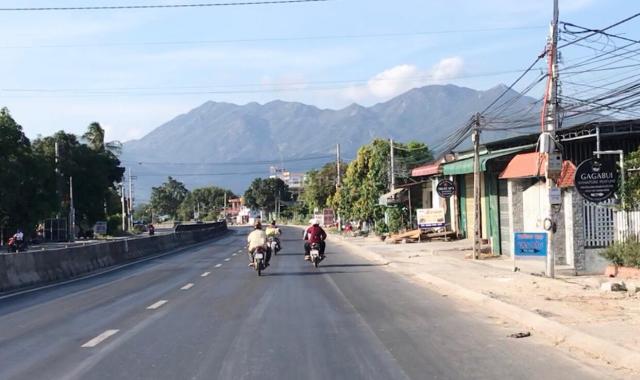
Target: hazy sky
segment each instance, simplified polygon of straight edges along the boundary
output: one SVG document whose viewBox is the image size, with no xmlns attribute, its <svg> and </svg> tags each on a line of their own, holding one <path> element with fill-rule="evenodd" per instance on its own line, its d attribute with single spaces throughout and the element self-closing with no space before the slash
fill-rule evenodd
<svg viewBox="0 0 640 380">
<path fill-rule="evenodd" d="M 61 129 L 80 134 L 91 121 L 98 121 L 106 127 L 108 140 L 127 140 L 138 138 L 164 122 L 209 100 L 239 103 L 261 102 L 280 99 L 310 103 L 320 107 L 339 108 L 354 102 L 367 105 L 386 100 L 413 87 L 434 83 L 451 83 L 482 89 L 511 81 L 543 50 L 552 8 L 552 0 L 334 0 L 322 3 L 178 9 L 46 12 L 0 12 L 1 59 L 0 64 L 0 105 L 7 106 L 29 136 L 46 135 Z M 631 0 L 560 0 L 562 20 L 593 28 L 603 27 L 637 12 L 640 4 Z M 0 7 L 106 5 L 195 3 L 191 0 L 0 0 Z"/>
</svg>

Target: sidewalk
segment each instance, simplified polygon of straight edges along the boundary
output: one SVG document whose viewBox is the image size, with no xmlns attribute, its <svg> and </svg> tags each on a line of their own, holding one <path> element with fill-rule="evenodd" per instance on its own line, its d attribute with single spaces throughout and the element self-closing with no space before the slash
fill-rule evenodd
<svg viewBox="0 0 640 380">
<path fill-rule="evenodd" d="M 330 241 L 350 247 L 356 253 L 370 259 L 389 263 L 390 269 L 405 275 L 416 277 L 445 294 L 482 304 L 487 310 L 519 322 L 531 330 L 552 340 L 554 344 L 581 351 L 592 357 L 597 357 L 617 367 L 640 371 L 640 295 L 624 292 L 603 292 L 600 288 L 600 283 L 612 280 L 602 276 L 571 276 L 571 268 L 557 267 L 557 279 L 541 277 L 545 264 L 540 260 L 518 260 L 519 272 L 513 272 L 513 263 L 510 259 L 494 258 L 474 261 L 466 258 L 471 256 L 470 241 L 434 242 L 406 244 L 386 244 L 375 238 L 349 238 L 332 234 Z M 640 279 L 635 283 L 640 287 Z"/>
</svg>

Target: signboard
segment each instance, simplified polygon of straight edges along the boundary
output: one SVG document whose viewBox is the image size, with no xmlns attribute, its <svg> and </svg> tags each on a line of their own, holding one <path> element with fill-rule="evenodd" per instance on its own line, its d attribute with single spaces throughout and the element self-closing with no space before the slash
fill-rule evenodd
<svg viewBox="0 0 640 380">
<path fill-rule="evenodd" d="M 428 209 L 416 209 L 417 216 L 417 220 L 419 228 L 432 228 L 445 227 L 446 223 L 445 214 L 445 210 L 441 208 L 432 208 Z"/>
<path fill-rule="evenodd" d="M 548 236 L 546 232 L 514 232 L 514 252 L 515 256 L 520 256 L 545 257 L 547 254 L 547 242 Z"/>
<path fill-rule="evenodd" d="M 589 201 L 597 203 L 605 201 L 611 198 L 614 194 L 617 186 L 618 176 L 618 171 L 614 161 L 607 159 L 589 159 L 582 162 L 576 169 L 574 180 L 575 186 L 580 195 Z"/>
<path fill-rule="evenodd" d="M 107 233 L 107 222 L 105 221 L 99 221 L 95 223 L 94 228 L 94 234 L 99 235 L 106 235 Z"/>
<path fill-rule="evenodd" d="M 439 181 L 437 185 L 436 190 L 440 197 L 445 198 L 449 198 L 455 194 L 456 190 L 454 182 L 450 180 L 445 179 L 440 181 Z"/>
</svg>

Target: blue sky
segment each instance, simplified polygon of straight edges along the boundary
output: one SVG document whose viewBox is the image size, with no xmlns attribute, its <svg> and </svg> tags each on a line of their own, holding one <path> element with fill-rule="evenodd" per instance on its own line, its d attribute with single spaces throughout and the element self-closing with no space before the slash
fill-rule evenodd
<svg viewBox="0 0 640 380">
<path fill-rule="evenodd" d="M 3 55 L 0 64 L 0 105 L 7 106 L 29 136 L 46 135 L 61 129 L 80 134 L 91 121 L 99 121 L 107 130 L 107 139 L 128 140 L 142 136 L 164 122 L 209 100 L 239 103 L 264 102 L 279 99 L 309 103 L 325 108 L 342 108 L 354 102 L 366 105 L 384 101 L 413 87 L 436 83 L 449 83 L 481 89 L 512 81 L 518 74 L 512 71 L 526 68 L 544 46 L 552 5 L 552 0 L 334 0 L 324 3 L 183 9 L 57 12 L 0 12 L 0 32 Z M 591 27 L 603 27 L 637 12 L 640 4 L 627 0 L 560 0 L 561 20 Z M 190 0 L 44 0 L 35 1 L 0 0 L 0 7 L 57 6 L 182 3 L 194 3 Z"/>
</svg>

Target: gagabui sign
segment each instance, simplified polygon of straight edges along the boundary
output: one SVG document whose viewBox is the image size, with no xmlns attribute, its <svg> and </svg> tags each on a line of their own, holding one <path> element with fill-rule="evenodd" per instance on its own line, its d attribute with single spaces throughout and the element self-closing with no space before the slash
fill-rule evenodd
<svg viewBox="0 0 640 380">
<path fill-rule="evenodd" d="M 583 161 L 577 168 L 575 173 L 574 182 L 576 188 L 580 195 L 589 201 L 597 203 L 605 201 L 611 198 L 614 194 L 616 190 L 619 176 L 618 170 L 614 160 L 610 159 L 600 159 L 594 158 Z"/>
</svg>

